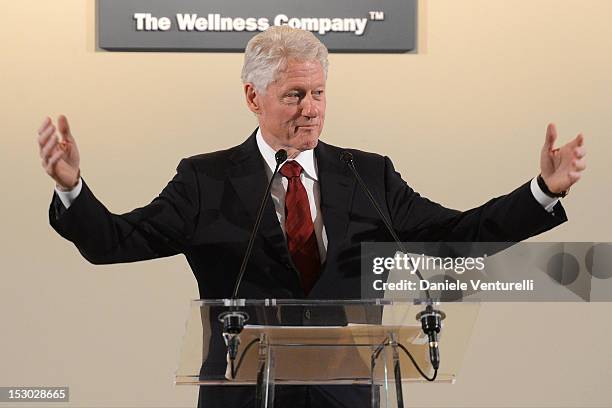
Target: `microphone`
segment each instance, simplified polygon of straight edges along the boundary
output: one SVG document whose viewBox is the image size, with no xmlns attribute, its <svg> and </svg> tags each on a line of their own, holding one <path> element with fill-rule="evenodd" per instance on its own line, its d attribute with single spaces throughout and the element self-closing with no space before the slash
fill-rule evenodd
<svg viewBox="0 0 612 408">
<path fill-rule="evenodd" d="M 417 315 L 417 320 L 421 320 L 423 332 L 428 335 L 429 341 L 429 353 L 431 363 L 435 370 L 439 368 L 440 358 L 438 344 L 438 335 L 441 329 L 441 321 L 447 316 L 441 311 L 437 310 L 432 307 L 433 302 L 428 289 L 425 293 L 427 300 L 427 304 L 426 309 Z M 407 250 L 397 235 L 391 223 L 370 191 L 357 170 L 354 161 L 353 154 L 345 150 L 340 153 L 340 160 L 346 164 L 352 172 L 358 183 L 367 196 L 370 202 L 375 209 L 401 252 L 407 255 Z M 424 279 L 419 270 L 415 266 L 410 256 L 409 259 L 413 269 L 418 278 L 423 282 Z"/>
<path fill-rule="evenodd" d="M 281 149 L 275 153 L 276 166 L 269 181 L 256 216 L 255 222 L 248 243 L 247 248 L 244 254 L 238 276 L 236 280 L 231 300 L 231 307 L 230 311 L 220 314 L 218 319 L 223 323 L 223 335 L 231 365 L 232 378 L 235 376 L 234 369 L 234 362 L 237 356 L 240 342 L 240 334 L 244 327 L 245 322 L 249 319 L 248 313 L 236 309 L 237 305 L 237 295 L 251 255 L 254 243 L 263 215 L 264 210 L 270 194 L 271 187 L 275 177 L 278 172 L 280 167 L 287 159 L 287 150 Z"/>
</svg>

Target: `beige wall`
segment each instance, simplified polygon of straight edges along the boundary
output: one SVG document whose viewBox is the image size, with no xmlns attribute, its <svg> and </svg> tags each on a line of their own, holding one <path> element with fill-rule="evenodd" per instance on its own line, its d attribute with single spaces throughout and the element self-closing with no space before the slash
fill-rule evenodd
<svg viewBox="0 0 612 408">
<path fill-rule="evenodd" d="M 183 257 L 127 265 L 93 266 L 83 260 L 73 246 L 56 235 L 47 224 L 47 208 L 53 186 L 40 167 L 34 134 L 44 115 L 68 114 L 82 154 L 82 173 L 98 197 L 117 213 L 148 203 L 171 177 L 180 157 L 232 146 L 242 141 L 256 125 L 243 103 L 239 78 L 241 54 L 112 53 L 96 50 L 94 0 L 24 1 L 0 2 L 1 84 L 0 115 L 4 143 L 1 154 L 0 184 L 4 192 L 0 211 L 2 272 L 0 287 L 0 385 L 70 385 L 73 407 L 194 407 L 196 389 L 173 387 L 172 378 L 190 298 L 198 297 L 195 282 Z M 323 138 L 332 143 L 389 154 L 407 181 L 421 193 L 451 207 L 468 208 L 512 189 L 538 173 L 538 157 L 547 122 L 555 121 L 563 141 L 582 131 L 587 135 L 588 171 L 565 202 L 570 222 L 536 239 L 551 241 L 612 241 L 612 193 L 610 172 L 612 85 L 612 2 L 608 0 L 424 0 L 419 3 L 419 53 L 410 55 L 332 55 L 329 79 L 327 123 Z M 612 406 L 612 391 L 609 386 L 612 369 L 610 304 L 484 304 L 457 385 L 415 385 L 407 388 L 407 399 L 412 406 L 491 407 Z M 541 328 L 528 321 L 533 312 L 541 317 Z"/>
</svg>

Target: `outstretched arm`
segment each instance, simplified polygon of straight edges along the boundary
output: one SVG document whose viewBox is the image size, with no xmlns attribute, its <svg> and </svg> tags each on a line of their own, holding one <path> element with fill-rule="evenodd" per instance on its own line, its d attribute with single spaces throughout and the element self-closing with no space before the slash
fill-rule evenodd
<svg viewBox="0 0 612 408">
<path fill-rule="evenodd" d="M 54 179 L 58 190 L 69 190 L 76 185 L 81 185 L 81 190 L 67 207 L 55 192 L 49 210 L 49 219 L 52 226 L 60 235 L 74 243 L 83 256 L 89 261 L 96 264 L 102 264 L 137 261 L 173 255 L 182 252 L 191 240 L 196 227 L 199 210 L 199 189 L 195 170 L 187 159 L 181 161 L 177 169 L 177 173 L 164 189 L 159 196 L 146 206 L 121 215 L 111 213 L 94 195 L 79 174 L 79 157 L 77 147 L 65 117 L 60 116 L 57 128 L 48 117 L 39 130 L 38 140 L 43 167 L 47 173 Z M 58 130 L 61 136 L 56 135 Z"/>
<path fill-rule="evenodd" d="M 402 239 L 408 241 L 520 241 L 550 229 L 566 220 L 565 212 L 559 203 L 548 209 L 532 193 L 531 183 L 526 183 L 509 194 L 495 198 L 480 206 L 467 211 L 459 211 L 446 208 L 421 196 L 410 188 L 395 171 L 390 160 L 386 159 L 386 190 L 387 203 L 394 225 Z M 555 125 L 551 124 L 548 128 L 541 156 L 541 174 L 550 192 L 556 194 L 567 190 L 580 179 L 582 171 L 586 168 L 585 160 L 584 138 L 581 134 L 560 148 L 553 147 L 557 136 Z"/>
</svg>

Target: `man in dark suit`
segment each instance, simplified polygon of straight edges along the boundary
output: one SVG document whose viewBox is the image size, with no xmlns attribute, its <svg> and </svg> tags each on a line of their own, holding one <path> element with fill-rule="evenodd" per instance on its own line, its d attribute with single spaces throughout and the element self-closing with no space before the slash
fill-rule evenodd
<svg viewBox="0 0 612 408">
<path fill-rule="evenodd" d="M 318 141 L 325 119 L 326 96 L 327 50 L 311 33 L 283 26 L 272 28 L 254 37 L 247 46 L 242 76 L 247 107 L 258 117 L 259 126 L 244 143 L 226 150 L 194 156 L 180 161 L 175 176 L 151 204 L 122 215 L 111 214 L 96 198 L 79 174 L 79 153 L 66 118 L 61 115 L 56 126 L 48 117 L 39 130 L 39 144 L 43 167 L 57 184 L 49 212 L 51 225 L 61 235 L 74 243 L 83 256 L 94 264 L 129 262 L 181 254 L 185 255 L 197 280 L 201 298 L 226 298 L 230 297 L 257 210 L 274 167 L 274 153 L 280 149 L 287 150 L 289 159 L 275 178 L 249 265 L 239 296 L 246 298 L 358 298 L 360 294 L 360 243 L 364 241 L 388 241 L 390 237 L 374 209 L 339 156 L 343 149 Z M 526 183 L 507 195 L 493 199 L 479 207 L 463 212 L 442 207 L 414 192 L 394 169 L 388 157 L 350 149 L 363 178 L 403 241 L 520 241 L 564 222 L 567 218 L 558 198 L 578 180 L 585 167 L 582 134 L 559 149 L 553 148 L 557 131 L 550 124 L 541 156 L 541 177 Z M 369 406 L 369 389 L 321 387 L 290 387 L 278 390 L 277 405 L 310 406 Z M 252 402 L 252 388 L 234 388 L 230 391 L 210 388 L 200 392 L 200 406 L 246 406 Z M 225 354 L 221 352 L 208 364 L 224 372 Z M 222 351 L 221 339 L 211 339 L 211 346 Z M 301 318 L 306 325 L 313 318 L 310 314 Z"/>
</svg>

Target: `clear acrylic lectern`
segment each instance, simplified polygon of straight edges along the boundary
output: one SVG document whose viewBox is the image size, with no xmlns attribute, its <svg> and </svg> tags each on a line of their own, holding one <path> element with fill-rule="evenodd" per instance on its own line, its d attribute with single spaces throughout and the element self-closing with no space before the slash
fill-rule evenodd
<svg viewBox="0 0 612 408">
<path fill-rule="evenodd" d="M 389 299 L 357 300 L 338 300 L 267 299 L 263 300 L 193 300 L 181 350 L 175 381 L 177 385 L 220 386 L 255 385 L 257 408 L 274 407 L 274 385 L 320 385 L 357 384 L 371 386 L 372 407 L 395 407 L 403 403 L 401 383 L 426 381 L 418 372 L 401 346 L 411 353 L 415 361 L 429 377 L 433 374 L 428 353 L 428 339 L 422 332 L 420 323 L 415 316 L 424 309 L 423 305 Z M 435 306 L 446 314 L 440 335 L 441 364 L 435 382 L 453 382 L 460 366 L 479 310 L 479 303 L 443 303 Z M 219 316 L 231 309 L 234 304 L 249 315 L 246 325 L 240 335 L 240 344 L 233 375 L 228 360 Z"/>
</svg>

